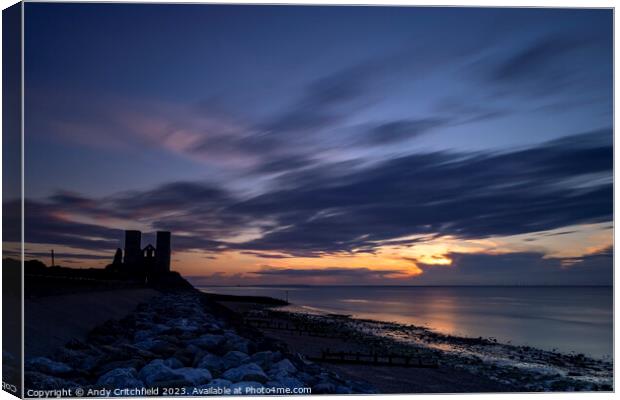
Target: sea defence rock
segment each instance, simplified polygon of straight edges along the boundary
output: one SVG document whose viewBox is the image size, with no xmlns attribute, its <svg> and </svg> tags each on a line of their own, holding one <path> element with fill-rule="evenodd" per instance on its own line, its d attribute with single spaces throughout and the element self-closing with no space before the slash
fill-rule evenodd
<svg viewBox="0 0 620 400">
<path fill-rule="evenodd" d="M 144 383 L 137 378 L 137 371 L 133 368 L 118 368 L 110 371 L 99 378 L 96 384 L 109 388 L 139 388 L 144 387 Z"/>
<path fill-rule="evenodd" d="M 85 339 L 70 340 L 50 357 L 34 357 L 26 362 L 26 388 L 38 389 L 72 387 L 91 388 L 182 388 L 192 394 L 191 388 L 241 388 L 243 394 L 257 394 L 249 389 L 270 388 L 307 388 L 316 387 L 319 392 L 332 393 L 368 393 L 366 385 L 364 391 L 356 391 L 354 384 L 314 364 L 304 362 L 298 357 L 268 347 L 269 341 L 264 341 L 256 331 L 245 332 L 228 321 L 227 315 L 208 312 L 204 302 L 208 302 L 197 291 L 167 293 L 139 306 L 126 318 L 106 322 L 92 330 Z"/>
<path fill-rule="evenodd" d="M 264 383 L 268 381 L 269 377 L 265 373 L 258 365 L 253 363 L 249 363 L 228 370 L 224 372 L 222 376 L 223 378 L 234 382 L 247 381 L 254 381 Z"/>
</svg>

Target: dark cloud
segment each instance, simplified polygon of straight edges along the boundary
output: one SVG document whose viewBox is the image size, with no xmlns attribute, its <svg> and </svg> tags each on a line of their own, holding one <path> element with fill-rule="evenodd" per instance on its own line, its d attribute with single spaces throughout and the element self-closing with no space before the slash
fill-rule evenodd
<svg viewBox="0 0 620 400">
<path fill-rule="evenodd" d="M 81 260 L 103 260 L 112 261 L 112 257 L 109 255 L 82 254 L 77 253 L 55 252 L 54 256 L 56 260 L 66 259 Z M 25 254 L 26 257 L 40 259 L 46 259 L 51 257 L 51 252 L 34 252 L 26 251 Z"/>
<path fill-rule="evenodd" d="M 393 275 L 406 273 L 406 271 L 397 269 L 387 270 L 378 270 L 367 268 L 353 268 L 331 267 L 317 269 L 317 268 L 300 269 L 296 268 L 279 268 L 267 267 L 260 270 L 252 272 L 251 273 L 256 275 L 267 276 L 292 277 L 329 277 L 333 278 L 342 277 L 367 279 L 368 278 L 384 278 Z"/>
<path fill-rule="evenodd" d="M 560 66 L 563 61 L 563 56 L 587 43 L 582 39 L 573 37 L 561 36 L 552 36 L 543 38 L 518 52 L 499 64 L 492 73 L 491 78 L 497 81 L 517 81 L 531 78 L 547 72 L 550 68 Z"/>
<path fill-rule="evenodd" d="M 327 164 L 286 174 L 278 178 L 271 191 L 244 200 L 212 184 L 184 182 L 167 184 L 147 191 L 128 192 L 95 201 L 66 193 L 55 196 L 45 203 L 29 201 L 26 208 L 26 241 L 34 243 L 59 243 L 87 249 L 111 249 L 117 246 L 124 227 L 117 229 L 69 221 L 62 214 L 81 213 L 99 218 L 109 217 L 152 224 L 153 228 L 176 231 L 174 247 L 178 250 L 198 249 L 215 252 L 231 249 L 247 251 L 309 256 L 343 252 L 374 252 L 381 241 L 397 239 L 410 235 L 450 235 L 462 238 L 481 238 L 544 231 L 577 224 L 612 221 L 612 177 L 613 155 L 611 129 L 563 138 L 519 151 L 495 153 L 458 153 L 440 152 L 409 155 L 369 166 L 346 163 Z M 240 235 L 249 230 L 261 232 L 261 237 L 253 240 L 228 242 L 224 239 Z"/>
<path fill-rule="evenodd" d="M 508 56 L 501 57 L 502 51 L 477 61 L 471 69 L 487 83 L 491 85 L 500 97 L 519 95 L 533 96 L 537 102 L 546 101 L 541 106 L 548 110 L 560 106 L 566 108 L 568 102 L 575 102 L 582 105 L 601 104 L 604 100 L 601 96 L 607 89 L 612 72 L 611 43 L 609 34 L 574 31 L 552 34 L 537 38 L 511 52 Z"/>
<path fill-rule="evenodd" d="M 205 276 L 193 276 L 188 278 L 196 285 L 279 284 L 342 284 L 437 285 L 547 285 L 608 285 L 612 282 L 613 268 L 613 252 L 611 247 L 595 253 L 577 258 L 558 258 L 548 257 L 541 253 L 531 252 L 521 252 L 506 254 L 474 254 L 452 253 L 448 255 L 453 261 L 452 266 L 426 265 L 414 259 L 408 259 L 423 269 L 421 274 L 413 275 L 405 269 L 347 268 L 339 267 L 317 268 L 280 268 L 265 266 L 258 270 L 245 273 L 230 274 L 218 272 Z"/>
<path fill-rule="evenodd" d="M 449 267 L 427 266 L 420 264 L 425 272 L 414 280 L 416 284 L 431 285 L 510 285 L 518 284 L 529 285 L 610 285 L 613 281 L 613 251 L 611 247 L 599 252 L 576 259 L 570 258 L 552 258 L 539 253 L 515 253 L 495 255 L 491 254 L 449 254 L 454 263 Z"/>
<path fill-rule="evenodd" d="M 428 118 L 399 120 L 380 124 L 373 127 L 366 133 L 363 142 L 370 144 L 390 144 L 407 140 L 423 135 L 437 128 L 445 126 L 450 122 L 448 118 L 430 117 Z"/>
<path fill-rule="evenodd" d="M 443 234 L 469 238 L 476 238 L 542 231 L 580 223 L 610 221 L 612 216 L 612 186 L 610 182 L 588 187 L 575 187 L 569 181 L 575 177 L 601 174 L 611 179 L 612 161 L 611 131 L 603 131 L 572 137 L 516 152 L 493 154 L 471 154 L 437 153 L 412 155 L 396 159 L 350 174 L 331 176 L 314 174 L 308 183 L 299 178 L 295 188 L 267 193 L 231 207 L 234 213 L 247 213 L 256 217 L 277 219 L 283 228 L 243 245 L 247 249 L 288 251 L 302 253 L 366 250 L 373 247 L 372 242 L 414 234 Z"/>
<path fill-rule="evenodd" d="M 280 259 L 291 258 L 291 256 L 290 255 L 282 254 L 276 254 L 260 252 L 248 251 L 241 251 L 240 253 L 242 254 L 254 256 L 261 258 L 276 259 Z"/>
<path fill-rule="evenodd" d="M 33 201 L 26 201 L 24 209 L 25 218 L 24 223 L 24 236 L 27 243 L 59 244 L 86 250 L 104 250 L 115 249 L 119 244 L 119 240 L 122 236 L 122 230 L 108 228 L 94 224 L 83 223 L 71 221 L 64 217 L 61 207 L 56 207 L 51 203 L 44 203 Z M 17 241 L 20 240 L 12 236 L 4 240 Z"/>
</svg>

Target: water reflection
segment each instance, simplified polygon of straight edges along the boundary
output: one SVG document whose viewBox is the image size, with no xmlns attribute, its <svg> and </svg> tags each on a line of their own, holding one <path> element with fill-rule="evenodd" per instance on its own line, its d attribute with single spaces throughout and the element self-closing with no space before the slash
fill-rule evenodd
<svg viewBox="0 0 620 400">
<path fill-rule="evenodd" d="M 522 345 L 530 345 L 550 350 L 555 349 L 565 352 L 574 351 L 596 357 L 611 356 L 613 339 L 613 292 L 611 287 L 349 287 L 322 287 L 211 287 L 208 291 L 227 294 L 263 295 L 283 298 L 287 290 L 291 302 L 298 306 L 304 306 L 303 312 L 335 313 L 348 314 L 360 318 L 425 326 L 443 333 L 476 337 L 494 337 L 501 341 Z"/>
</svg>

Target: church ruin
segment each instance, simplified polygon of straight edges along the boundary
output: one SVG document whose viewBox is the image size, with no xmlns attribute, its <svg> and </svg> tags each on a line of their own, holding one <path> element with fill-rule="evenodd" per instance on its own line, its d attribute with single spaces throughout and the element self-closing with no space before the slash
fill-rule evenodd
<svg viewBox="0 0 620 400">
<path fill-rule="evenodd" d="M 148 243 L 143 249 L 141 246 L 141 231 L 135 230 L 125 230 L 125 238 L 124 251 L 119 248 L 117 249 L 112 263 L 109 268 L 120 272 L 133 273 L 144 273 L 150 275 L 155 275 L 170 272 L 171 250 L 171 233 L 167 231 L 158 231 L 156 234 L 156 247 Z"/>
</svg>

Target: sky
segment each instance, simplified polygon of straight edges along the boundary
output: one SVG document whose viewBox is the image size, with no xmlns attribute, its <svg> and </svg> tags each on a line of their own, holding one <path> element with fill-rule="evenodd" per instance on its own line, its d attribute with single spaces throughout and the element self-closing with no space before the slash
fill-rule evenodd
<svg viewBox="0 0 620 400">
<path fill-rule="evenodd" d="M 26 253 L 47 262 L 50 249 L 55 249 L 57 263 L 74 267 L 102 267 L 109 263 L 117 247 L 123 247 L 123 229 L 141 229 L 150 242 L 157 230 L 172 231 L 173 268 L 199 284 L 377 284 L 381 285 L 612 284 L 613 219 L 612 10 L 532 9 L 182 5 L 59 4 L 27 3 L 25 10 L 25 137 Z"/>
</svg>

